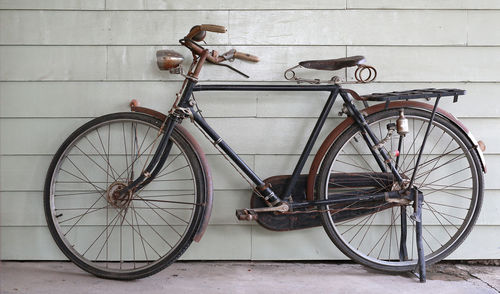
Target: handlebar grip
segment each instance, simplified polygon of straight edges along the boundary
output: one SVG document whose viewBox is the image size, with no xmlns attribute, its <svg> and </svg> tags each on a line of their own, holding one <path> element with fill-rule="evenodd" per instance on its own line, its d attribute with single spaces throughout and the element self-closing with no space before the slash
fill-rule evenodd
<svg viewBox="0 0 500 294">
<path fill-rule="evenodd" d="M 247 53 L 239 52 L 235 52 L 234 54 L 234 58 L 239 59 L 240 59 L 253 62 L 259 62 L 259 57 Z"/>
<path fill-rule="evenodd" d="M 208 24 L 203 24 L 201 25 L 200 26 L 200 30 L 203 31 L 208 31 L 218 33 L 226 33 L 227 31 L 227 30 L 224 26 Z"/>
</svg>

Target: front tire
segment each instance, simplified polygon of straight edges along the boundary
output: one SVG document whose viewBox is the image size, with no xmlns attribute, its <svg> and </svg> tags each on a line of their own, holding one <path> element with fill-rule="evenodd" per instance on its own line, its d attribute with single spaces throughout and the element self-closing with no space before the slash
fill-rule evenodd
<svg viewBox="0 0 500 294">
<path fill-rule="evenodd" d="M 140 175 L 154 153 L 162 135 L 159 131 L 162 121 L 147 115 L 136 113 L 116 113 L 97 118 L 85 124 L 69 136 L 56 153 L 47 172 L 44 193 L 44 206 L 47 223 L 53 238 L 58 246 L 69 259 L 84 270 L 102 278 L 129 280 L 146 277 L 163 269 L 179 258 L 191 243 L 204 215 L 207 195 L 205 179 L 200 158 L 187 137 L 176 127 L 171 136 L 173 146 L 161 171 L 153 181 L 139 191 L 122 196 L 117 192 Z"/>
</svg>

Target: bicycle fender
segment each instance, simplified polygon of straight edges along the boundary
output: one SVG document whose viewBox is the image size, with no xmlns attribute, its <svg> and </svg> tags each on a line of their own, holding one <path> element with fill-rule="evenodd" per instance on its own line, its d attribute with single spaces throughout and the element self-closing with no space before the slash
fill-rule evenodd
<svg viewBox="0 0 500 294">
<path fill-rule="evenodd" d="M 177 125 L 179 131 L 187 140 L 191 144 L 197 155 L 202 167 L 204 177 L 206 196 L 205 203 L 205 210 L 201 222 L 195 235 L 193 241 L 199 242 L 203 236 L 208 226 L 211 214 L 213 202 L 213 185 L 211 171 L 202 148 L 194 138 L 183 126 Z"/>
<path fill-rule="evenodd" d="M 315 156 L 310 168 L 307 181 L 306 196 L 308 201 L 314 201 L 314 189 L 316 177 L 318 170 L 323 159 L 327 152 L 336 140 L 354 121 L 350 116 L 343 121 L 326 137 Z M 402 107 L 418 109 L 430 112 L 432 112 L 434 106 L 426 103 L 414 101 L 393 101 L 388 104 L 386 109 L 386 103 L 376 104 L 361 111 L 365 116 L 389 109 L 400 108 Z M 475 146 L 474 150 L 476 151 L 481 163 L 483 172 L 486 173 L 486 166 L 483 154 L 476 140 L 466 126 L 450 113 L 438 107 L 436 111 L 436 114 L 448 119 L 464 132 L 472 145 Z"/>
<path fill-rule="evenodd" d="M 206 159 L 206 157 L 202 149 L 198 143 L 194 138 L 185 128 L 180 125 L 177 125 L 176 128 L 181 134 L 190 144 L 195 151 L 201 164 L 203 171 L 205 186 L 206 196 L 205 205 L 205 209 L 204 214 L 193 239 L 194 241 L 199 242 L 207 228 L 211 214 L 213 201 L 213 186 L 211 172 L 210 168 Z M 137 106 L 137 101 L 136 103 L 132 102 L 130 105 L 132 111 L 137 112 L 143 113 L 154 117 L 162 121 L 163 121 L 168 117 L 162 113 L 155 110 L 144 107 Z"/>
</svg>

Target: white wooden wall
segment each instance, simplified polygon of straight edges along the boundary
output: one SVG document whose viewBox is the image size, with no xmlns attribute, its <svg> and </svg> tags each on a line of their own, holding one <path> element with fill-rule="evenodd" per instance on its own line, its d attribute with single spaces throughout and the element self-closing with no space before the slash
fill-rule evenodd
<svg viewBox="0 0 500 294">
<path fill-rule="evenodd" d="M 469 238 L 450 258 L 500 259 L 500 134 L 499 130 L 500 116 L 500 2 L 465 0 L 384 0 L 380 1 L 360 0 L 277 1 L 261 0 L 142 0 L 0 0 L 0 251 L 2 259 L 39 260 L 65 258 L 52 241 L 44 220 L 42 205 L 43 182 L 51 157 L 61 143 L 75 128 L 91 118 L 111 112 L 126 111 L 128 102 L 133 98 L 138 99 L 142 105 L 166 111 L 180 83 L 179 76 L 157 71 L 154 52 L 160 48 L 172 48 L 190 55 L 176 43 L 194 24 L 209 23 L 227 26 L 228 34 L 209 34 L 207 42 L 222 51 L 233 48 L 260 56 L 262 61 L 256 65 L 237 61 L 232 64 L 252 76 L 248 81 L 223 68 L 206 67 L 202 80 L 240 82 L 283 81 L 282 71 L 301 60 L 333 58 L 361 54 L 380 71 L 376 84 L 353 87 L 361 93 L 424 87 L 455 87 L 467 89 L 468 94 L 456 104 L 443 103 L 443 107 L 458 116 L 487 147 L 485 155 L 488 167 L 484 205 L 477 225 Z M 199 93 L 197 98 L 209 121 L 261 177 L 290 173 L 326 97 L 285 93 Z M 248 206 L 250 192 L 247 185 L 225 162 L 210 144 L 203 143 L 214 174 L 215 200 L 211 223 L 201 243 L 193 244 L 183 259 L 264 259 L 345 259 L 331 243 L 321 228 L 281 233 L 270 232 L 254 224 L 237 222 L 233 210 Z M 339 109 L 337 104 L 327 124 L 330 129 L 340 121 L 335 114 Z M 269 252 L 265 250 L 267 242 L 280 249 Z M 339 74 L 352 80 L 351 71 Z"/>
</svg>

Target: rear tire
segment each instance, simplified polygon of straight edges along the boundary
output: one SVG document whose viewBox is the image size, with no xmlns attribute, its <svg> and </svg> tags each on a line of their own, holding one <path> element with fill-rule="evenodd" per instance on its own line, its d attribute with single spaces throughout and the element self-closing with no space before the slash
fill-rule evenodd
<svg viewBox="0 0 500 294">
<path fill-rule="evenodd" d="M 414 185 L 423 191 L 424 198 L 423 209 L 423 238 L 427 264 L 438 262 L 453 252 L 465 239 L 470 232 L 480 212 L 483 194 L 483 175 L 479 158 L 467 137 L 456 125 L 440 115 L 436 115 L 419 167 Z M 357 217 L 341 220 L 340 215 L 350 213 L 345 208 L 343 213 L 334 210 L 336 206 L 323 206 L 322 220 L 325 231 L 336 246 L 346 255 L 357 262 L 375 269 L 393 272 L 409 271 L 415 269 L 418 259 L 415 242 L 415 222 L 409 217 L 413 212 L 412 204 L 396 206 L 383 202 L 372 204 L 372 210 L 366 208 L 367 203 L 356 203 L 348 207 L 359 213 Z M 360 133 L 357 125 L 352 125 L 337 138 L 325 156 L 319 174 L 316 189 L 319 200 L 329 199 L 338 194 L 346 192 L 346 188 L 342 189 L 331 184 L 332 174 L 349 172 L 356 173 L 380 172 L 380 168 L 375 161 Z M 430 118 L 430 113 L 422 110 L 405 108 L 405 115 L 409 121 L 410 133 L 405 136 L 399 157 L 399 169 L 405 177 L 410 178 L 424 133 Z M 387 123 L 395 123 L 399 115 L 399 108 L 376 113 L 365 118 L 378 139 L 385 137 Z M 391 191 L 393 186 L 357 188 L 357 191 L 365 194 Z M 394 133 L 391 139 L 383 146 L 391 154 L 398 149 L 399 134 Z M 401 216 L 406 214 L 407 224 L 406 242 L 401 243 Z M 407 256 L 399 255 L 405 246 L 407 250 Z"/>
</svg>

